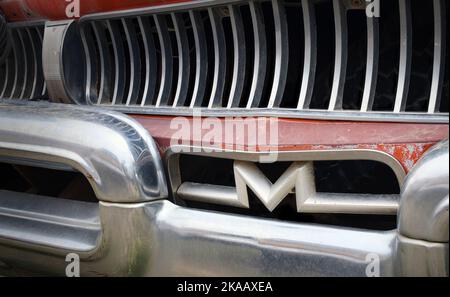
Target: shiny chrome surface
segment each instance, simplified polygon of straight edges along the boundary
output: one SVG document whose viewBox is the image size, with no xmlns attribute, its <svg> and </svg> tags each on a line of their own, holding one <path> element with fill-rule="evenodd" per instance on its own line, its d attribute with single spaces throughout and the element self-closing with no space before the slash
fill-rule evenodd
<svg viewBox="0 0 450 297">
<path fill-rule="evenodd" d="M 81 255 L 81 276 L 134 276 L 138 275 L 155 276 L 365 276 L 369 257 L 375 255 L 379 258 L 380 276 L 431 275 L 448 275 L 443 256 L 448 250 L 448 245 L 420 242 L 399 236 L 396 231 L 373 231 L 307 224 L 291 223 L 183 208 L 168 201 L 158 201 L 140 204 L 115 204 L 100 202 L 99 211 L 102 224 L 102 238 L 103 244 L 88 257 Z M 66 265 L 65 254 L 52 252 L 48 248 L 44 249 L 45 253 L 28 248 L 18 253 L 14 247 L 0 244 L 0 260 L 10 268 L 0 267 L 2 274 L 13 275 L 15 269 L 38 272 L 42 274 L 64 275 Z"/>
<path fill-rule="evenodd" d="M 0 29 L 0 99 L 46 99 L 46 86 L 42 66 L 42 52 L 44 23 L 22 23 L 13 25 L 9 24 Z M 0 22 L 2 17 L 0 14 Z M 3 32 L 2 30 L 8 30 Z"/>
<path fill-rule="evenodd" d="M 134 276 L 138 275 L 155 276 L 364 276 L 367 264 L 366 260 L 367 254 L 377 254 L 380 258 L 380 273 L 384 276 L 395 275 L 392 260 L 396 231 L 383 232 L 289 223 L 189 209 L 177 206 L 166 200 L 141 204 L 114 204 L 101 202 L 99 207 L 102 224 L 102 245 L 88 257 L 81 256 L 80 270 L 82 276 Z M 65 275 L 65 254 L 57 254 L 46 249 L 46 253 L 38 253 L 28 248 L 19 253 L 12 247 L 0 244 L 0 260 L 7 264 L 11 269 L 0 268 L 2 274 L 14 274 L 13 268 L 39 271 L 45 274 Z"/>
<path fill-rule="evenodd" d="M 70 105 L 58 105 L 46 103 L 36 103 L 24 104 L 14 101 L 0 101 L 0 154 L 3 158 L 7 157 L 62 164 L 72 167 L 84 174 L 91 184 L 99 200 L 117 202 L 138 202 L 165 198 L 167 194 L 165 179 L 158 151 L 154 142 L 146 130 L 133 120 L 122 114 L 95 109 Z"/>
<path fill-rule="evenodd" d="M 317 2 L 309 0 L 285 3 L 277 0 L 248 1 L 198 0 L 193 2 L 162 5 L 139 10 L 133 10 L 84 16 L 80 19 L 79 26 L 84 29 L 94 23 L 117 24 L 108 28 L 109 33 L 117 38 L 112 38 L 113 45 L 126 44 L 124 51 L 118 55 L 119 48 L 113 48 L 116 59 L 126 56 L 134 62 L 138 48 L 144 49 L 146 60 L 142 65 L 148 84 L 137 84 L 140 77 L 124 69 L 134 69 L 134 63 L 114 71 L 116 91 L 132 90 L 139 85 L 139 96 L 132 100 L 115 100 L 100 104 L 116 110 L 130 113 L 153 114 L 192 115 L 192 108 L 203 108 L 205 116 L 250 115 L 270 115 L 299 118 L 314 118 L 338 120 L 448 122 L 448 113 L 440 103 L 441 97 L 445 98 L 442 80 L 446 65 L 444 60 L 446 15 L 443 8 L 446 4 L 439 0 L 433 2 L 434 10 L 433 19 L 435 31 L 433 61 L 429 99 L 424 109 L 419 112 L 408 109 L 414 92 L 408 92 L 410 88 L 411 66 L 417 57 L 412 57 L 412 16 L 410 0 L 402 0 L 393 17 L 399 20 L 399 56 L 395 79 L 392 92 L 387 95 L 376 90 L 379 80 L 387 74 L 378 70 L 380 51 L 386 40 L 380 40 L 379 26 L 384 20 L 368 16 L 366 28 L 367 46 L 366 56 L 361 62 L 361 67 L 366 66 L 361 82 L 361 99 L 349 107 L 344 98 L 346 86 L 353 77 L 347 77 L 347 65 L 354 67 L 347 47 L 355 41 L 349 40 L 348 17 L 349 10 L 360 10 L 363 14 L 367 4 L 356 5 L 340 0 L 329 0 L 335 36 L 333 67 L 331 83 L 322 99 L 315 92 L 321 69 L 317 69 L 318 35 L 319 22 L 330 21 L 318 17 Z M 97 71 L 96 66 L 105 64 L 104 55 L 97 57 L 95 48 L 85 45 L 87 79 L 85 85 L 85 93 L 94 95 L 88 103 L 99 104 L 95 94 L 100 92 L 105 76 L 101 69 Z M 158 33 L 159 38 L 153 42 L 145 37 L 134 41 L 127 37 L 134 30 L 137 35 L 148 36 L 137 31 L 148 30 Z M 298 37 L 291 23 L 292 11 L 297 12 L 303 31 Z M 297 51 L 302 57 L 298 75 L 290 75 L 296 61 L 290 58 Z M 95 34 L 81 30 L 84 43 L 97 44 Z M 121 23 L 126 20 L 141 24 L 132 28 Z M 155 72 L 158 78 L 156 82 L 149 80 L 149 74 Z M 384 99 L 392 101 L 392 108 L 385 106 Z M 150 52 L 158 52 L 153 62 Z M 175 38 L 169 38 L 168 32 L 174 32 Z M 127 76 L 116 81 L 119 75 Z M 114 42 L 121 36 L 122 42 Z M 247 19 L 241 19 L 244 12 Z M 224 21 L 231 25 L 224 27 Z M 188 55 L 188 47 L 192 55 Z M 94 88 L 94 92 L 86 91 Z"/>
<path fill-rule="evenodd" d="M 91 252 L 100 244 L 101 234 L 101 229 L 97 204 L 53 198 L 23 193 L 11 192 L 0 190 L 0 245 L 7 244 L 17 248 L 22 248 L 25 246 L 32 246 L 54 251 L 61 250 L 77 252 L 86 254 Z"/>
<path fill-rule="evenodd" d="M 298 213 L 338 213 L 361 214 L 397 214 L 399 195 L 342 194 L 332 193 L 320 193 L 316 192 L 314 173 L 312 162 L 294 162 L 279 178 L 273 185 L 254 163 L 242 161 L 234 161 L 234 168 L 235 188 L 222 186 L 192 183 L 182 183 L 176 191 L 176 195 L 182 199 L 191 200 L 207 203 L 219 204 L 245 208 L 249 208 L 248 187 L 259 198 L 269 211 L 273 211 L 291 192 L 295 193 L 297 209 Z"/>
<path fill-rule="evenodd" d="M 449 151 L 449 145 L 448 140 L 438 144 L 427 152 L 419 161 L 408 176 L 402 189 L 402 194 L 401 207 L 399 211 L 399 232 L 403 235 L 411 238 L 433 242 L 443 242 L 448 243 L 449 239 Z"/>
<path fill-rule="evenodd" d="M 67 21 L 46 22 L 45 29 L 42 52 L 42 59 L 44 75 L 47 85 L 49 96 L 53 102 L 70 103 L 82 103 L 86 102 L 85 93 L 82 87 L 85 83 L 84 78 L 85 78 L 83 64 L 79 61 L 83 61 L 82 48 L 82 42 L 78 32 L 74 20 Z"/>
</svg>

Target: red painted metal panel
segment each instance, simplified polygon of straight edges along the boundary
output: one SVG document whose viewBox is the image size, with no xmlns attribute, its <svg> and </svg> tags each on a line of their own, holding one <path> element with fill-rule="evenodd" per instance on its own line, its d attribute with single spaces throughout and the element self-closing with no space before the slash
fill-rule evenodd
<svg viewBox="0 0 450 297">
<path fill-rule="evenodd" d="M 329 121 L 277 119 L 278 129 L 278 139 L 276 144 L 250 148 L 247 142 L 248 134 L 242 139 L 233 138 L 233 143 L 221 143 L 217 146 L 245 150 L 256 150 L 262 151 L 275 149 L 281 151 L 340 149 L 369 149 L 382 151 L 396 158 L 403 166 L 407 172 L 411 169 L 423 154 L 427 150 L 437 142 L 448 138 L 449 132 L 449 126 L 445 124 L 386 123 Z M 174 117 L 132 115 L 135 119 L 143 125 L 156 140 L 163 155 L 170 145 L 170 141 L 178 129 L 176 125 L 172 125 L 177 122 Z M 203 138 L 211 129 L 204 129 L 198 134 L 192 132 L 188 135 L 190 144 L 200 145 Z M 188 118 L 189 124 L 193 127 L 193 118 Z M 223 123 L 225 119 L 219 119 Z"/>
<path fill-rule="evenodd" d="M 88 14 L 138 8 L 166 4 L 182 2 L 189 2 L 186 0 L 111 0 L 0 0 L 0 8 L 5 14 L 10 21 L 21 21 L 37 19 L 43 19 L 56 20 L 67 19 L 66 10 L 67 6 L 74 1 L 79 1 L 80 5 L 80 16 Z"/>
</svg>

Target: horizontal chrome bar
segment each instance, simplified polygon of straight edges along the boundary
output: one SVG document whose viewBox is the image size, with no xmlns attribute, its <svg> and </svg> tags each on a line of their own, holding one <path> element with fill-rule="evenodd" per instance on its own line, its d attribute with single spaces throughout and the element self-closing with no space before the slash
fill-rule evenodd
<svg viewBox="0 0 450 297">
<path fill-rule="evenodd" d="M 192 0 L 194 1 L 176 3 L 151 6 L 143 8 L 133 9 L 122 11 L 111 12 L 90 14 L 90 15 L 83 16 L 78 20 L 81 22 L 96 20 L 114 19 L 130 17 L 142 16 L 150 14 L 166 13 L 173 12 L 184 11 L 194 9 L 198 9 L 222 5 L 228 5 L 232 4 L 246 2 L 243 0 Z"/>
<path fill-rule="evenodd" d="M 104 245 L 88 258 L 81 257 L 80 270 L 82 276 L 103 275 L 116 276 L 121 275 L 174 276 L 365 276 L 367 254 L 377 254 L 380 259 L 380 273 L 384 276 L 394 276 L 393 256 L 395 252 L 396 232 L 370 231 L 284 222 L 189 209 L 177 206 L 168 201 L 158 201 L 142 204 L 114 204 L 101 202 L 99 206 L 103 229 L 102 239 Z M 48 274 L 64 275 L 66 266 L 65 255 L 52 253 L 49 248 L 42 248 L 48 253 L 37 253 L 29 249 L 20 252 L 0 242 L 0 260 L 12 268 L 39 271 Z M 14 274 L 0 265 L 0 274 Z"/>
<path fill-rule="evenodd" d="M 30 247 L 44 247 L 49 250 L 60 251 L 86 253 L 93 251 L 99 244 L 101 237 L 101 225 L 100 227 L 98 204 L 66 200 L 22 193 L 4 191 L 0 190 L 0 244 L 8 244 L 19 248 Z"/>
<path fill-rule="evenodd" d="M 175 108 L 134 107 L 130 106 L 101 106 L 104 108 L 131 114 L 163 115 L 180 116 L 193 116 L 195 113 L 203 116 L 220 117 L 255 117 L 262 116 L 271 117 L 322 120 L 360 121 L 377 122 L 403 122 L 426 123 L 436 123 L 449 124 L 449 113 L 438 113 L 434 114 L 406 112 L 405 113 L 371 112 L 362 113 L 357 111 L 337 111 L 329 112 L 325 110 L 301 110 L 285 108 L 267 109 L 269 108 L 254 108 L 250 109 L 240 108 L 221 109 L 195 108 L 196 109 L 179 107 Z"/>
<path fill-rule="evenodd" d="M 75 169 L 84 174 L 94 190 L 99 200 L 118 202 L 138 202 L 156 199 L 162 199 L 167 197 L 167 188 L 159 153 L 153 140 L 146 130 L 132 119 L 118 113 L 105 111 L 99 108 L 81 107 L 75 105 L 53 104 L 45 102 L 25 102 L 0 100 L 0 155 L 3 159 L 7 158 L 33 160 L 66 165 Z"/>
<path fill-rule="evenodd" d="M 399 203 L 399 195 L 366 195 L 326 193 L 317 193 L 312 197 L 297 206 L 299 213 L 337 213 L 360 214 L 377 214 L 396 215 Z M 176 193 L 179 198 L 186 200 L 196 201 L 206 203 L 248 208 L 248 205 L 244 205 L 239 201 L 237 189 L 233 187 L 185 182 L 181 184 Z"/>
</svg>

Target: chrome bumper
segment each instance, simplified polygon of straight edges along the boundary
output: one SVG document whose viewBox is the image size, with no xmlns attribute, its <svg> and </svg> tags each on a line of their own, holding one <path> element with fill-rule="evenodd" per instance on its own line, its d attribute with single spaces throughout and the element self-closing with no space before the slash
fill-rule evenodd
<svg viewBox="0 0 450 297">
<path fill-rule="evenodd" d="M 0 102 L 0 157 L 3 161 L 32 163 L 41 166 L 58 166 L 63 169 L 74 168 L 87 176 L 89 172 L 100 175 L 90 181 L 100 200 L 98 204 L 70 203 L 54 198 L 0 191 L 0 275 L 35 274 L 64 275 L 67 267 L 66 254 L 77 253 L 81 259 L 80 270 L 82 276 L 295 276 L 366 276 L 379 272 L 379 276 L 448 275 L 448 166 L 441 164 L 448 164 L 448 143 L 440 144 L 424 157 L 406 179 L 403 189 L 397 230 L 385 232 L 298 223 L 292 223 L 184 208 L 166 201 L 167 186 L 162 177 L 161 161 L 152 139 L 139 125 L 125 116 L 100 110 L 49 104 L 24 105 Z M 147 164 L 142 168 L 142 154 L 129 153 L 136 146 L 129 146 L 130 139 L 145 139 L 141 143 Z M 116 183 L 96 183 L 111 175 L 105 168 L 108 163 L 111 172 L 124 179 L 116 179 Z M 121 188 L 121 182 L 131 185 L 133 190 L 114 193 L 110 187 Z M 127 167 L 120 166 L 121 154 L 127 157 Z M 129 170 L 146 174 L 118 175 Z M 75 123 L 83 123 L 83 129 L 74 131 Z M 144 184 L 147 180 L 159 181 L 148 185 Z M 89 121 L 83 115 L 90 111 Z M 43 128 L 46 133 L 37 133 Z"/>
</svg>

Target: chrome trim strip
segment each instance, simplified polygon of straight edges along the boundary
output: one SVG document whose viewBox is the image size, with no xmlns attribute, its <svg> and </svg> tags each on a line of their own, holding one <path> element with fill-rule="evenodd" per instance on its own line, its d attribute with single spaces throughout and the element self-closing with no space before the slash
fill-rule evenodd
<svg viewBox="0 0 450 297">
<path fill-rule="evenodd" d="M 156 49 L 149 19 L 146 17 L 138 17 L 139 28 L 141 33 L 142 39 L 144 45 L 145 59 L 145 73 L 144 88 L 142 96 L 141 106 L 151 105 L 153 101 L 156 91 L 156 80 L 157 66 Z"/>
<path fill-rule="evenodd" d="M 289 55 L 287 19 L 284 8 L 280 1 L 276 0 L 271 0 L 274 20 L 275 32 L 275 62 L 273 79 L 273 83 L 267 108 L 279 107 L 282 100 L 285 88 L 289 63 Z"/>
<path fill-rule="evenodd" d="M 166 13 L 174 12 L 183 11 L 194 9 L 198 9 L 216 6 L 230 5 L 232 4 L 245 2 L 245 0 L 191 0 L 193 1 L 169 4 L 165 4 L 140 8 L 121 11 L 116 11 L 104 13 L 97 13 L 83 16 L 78 20 L 82 22 L 98 20 L 114 19 L 130 17 L 143 16 L 151 14 Z"/>
<path fill-rule="evenodd" d="M 40 75 L 41 75 L 43 83 L 41 96 L 45 96 L 47 92 L 47 85 L 45 78 L 44 79 L 42 56 L 43 39 L 44 35 L 43 37 L 44 30 L 41 31 L 39 28 L 36 28 L 37 33 L 39 38 L 40 44 L 40 45 L 38 48 L 38 55 L 40 58 L 38 61 Z"/>
<path fill-rule="evenodd" d="M 233 37 L 233 50 L 234 56 L 231 87 L 227 105 L 227 108 L 238 107 L 240 103 L 244 85 L 246 68 L 246 47 L 244 26 L 241 12 L 238 6 L 229 5 L 228 10 L 230 15 L 230 19 Z"/>
<path fill-rule="evenodd" d="M 214 48 L 214 68 L 212 81 L 211 94 L 208 102 L 208 108 L 218 107 L 222 107 L 223 93 L 225 84 L 226 74 L 226 49 L 225 34 L 224 32 L 221 18 L 216 11 L 212 8 L 208 8 L 208 14 L 211 26 Z"/>
<path fill-rule="evenodd" d="M 187 98 L 189 86 L 190 76 L 190 50 L 187 35 L 186 29 L 182 15 L 173 13 L 172 12 L 171 16 L 174 27 L 177 42 L 178 60 L 178 76 L 176 89 L 174 101 L 171 107 L 184 106 Z"/>
<path fill-rule="evenodd" d="M 195 11 L 189 11 L 190 19 L 194 36 L 196 57 L 195 80 L 193 94 L 190 103 L 191 108 L 203 105 L 202 104 L 202 101 L 205 94 L 206 81 L 207 77 L 207 70 L 209 66 L 207 56 L 208 56 L 207 49 L 205 33 L 202 18 L 199 12 Z"/>
<path fill-rule="evenodd" d="M 110 35 L 113 47 L 114 57 L 114 66 L 115 64 L 114 73 L 115 76 L 114 81 L 114 87 L 113 96 L 112 100 L 111 105 L 120 104 L 123 102 L 125 94 L 125 88 L 126 84 L 125 79 L 126 68 L 125 53 L 124 43 L 121 35 L 119 30 L 119 26 L 117 22 L 111 21 L 106 21 L 107 25 Z"/>
<path fill-rule="evenodd" d="M 374 17 L 367 17 L 367 57 L 365 78 L 364 89 L 361 106 L 361 112 L 366 112 L 372 110 L 375 94 L 377 82 L 378 74 L 379 52 L 379 22 L 378 18 Z"/>
<path fill-rule="evenodd" d="M 312 96 L 315 78 L 317 59 L 317 36 L 316 19 L 314 5 L 308 0 L 302 0 L 301 4 L 302 8 L 304 27 L 305 44 L 304 59 L 303 73 L 301 86 L 297 109 L 309 109 Z"/>
<path fill-rule="evenodd" d="M 80 27 L 81 39 L 84 51 L 86 72 L 85 77 L 85 86 L 84 95 L 88 103 L 92 104 L 96 102 L 98 97 L 95 91 L 97 70 L 95 66 L 97 64 L 93 63 L 93 59 L 90 55 L 95 56 L 95 51 L 94 47 L 95 47 L 93 40 L 95 39 L 91 34 L 87 32 L 86 27 L 91 25 L 87 24 Z"/>
<path fill-rule="evenodd" d="M 19 98 L 16 94 L 17 90 L 18 91 L 20 92 L 20 88 L 18 85 L 19 77 L 23 78 L 24 77 L 19 74 L 20 70 L 19 61 L 18 56 L 20 51 L 20 46 L 17 45 L 17 40 L 15 36 L 15 31 L 11 32 L 12 42 L 12 48 L 14 60 L 14 78 L 12 84 L 12 88 L 9 95 L 10 98 L 18 99 Z"/>
<path fill-rule="evenodd" d="M 335 27 L 335 58 L 333 82 L 328 110 L 331 111 L 343 109 L 342 108 L 344 89 L 346 78 L 346 74 L 348 54 L 347 46 L 348 40 L 347 34 L 347 29 L 346 8 L 344 4 L 341 0 L 333 0 L 334 21 Z"/>
<path fill-rule="evenodd" d="M 123 19 L 121 20 L 125 35 L 128 48 L 128 52 L 130 60 L 129 63 L 129 75 L 128 93 L 126 97 L 126 105 L 132 105 L 136 104 L 138 100 L 141 81 L 141 66 L 140 47 L 138 43 L 137 35 L 132 22 L 130 19 Z"/>
<path fill-rule="evenodd" d="M 112 81 L 113 70 L 110 63 L 111 59 L 109 56 L 109 49 L 108 45 L 107 40 L 104 34 L 105 29 L 103 27 L 103 23 L 97 22 L 92 22 L 92 28 L 94 32 L 95 38 L 97 44 L 97 48 L 99 52 L 100 61 L 100 75 L 99 92 L 97 100 L 97 104 L 106 104 L 111 102 L 112 97 L 110 85 L 109 85 Z M 102 26 L 101 28 L 98 27 Z"/>
<path fill-rule="evenodd" d="M 66 165 L 74 168 L 86 176 L 99 200 L 118 202 L 139 202 L 167 198 L 167 189 L 164 174 L 158 150 L 153 140 L 146 130 L 132 119 L 119 113 L 111 112 L 93 107 L 80 107 L 75 105 L 55 104 L 40 102 L 0 101 L 0 156 L 36 160 Z"/>
<path fill-rule="evenodd" d="M 161 51 L 161 74 L 160 87 L 156 103 L 156 107 L 162 106 L 167 106 L 170 98 L 169 99 L 172 86 L 173 63 L 172 54 L 172 48 L 171 41 L 166 20 L 164 16 L 158 15 L 153 15 L 156 26 L 158 34 Z"/>
<path fill-rule="evenodd" d="M 23 74 L 22 76 L 23 82 L 21 85 L 21 89 L 20 95 L 16 98 L 21 99 L 29 98 L 31 95 L 30 85 L 29 85 L 31 80 L 32 83 L 33 79 L 31 76 L 32 74 L 30 67 L 32 64 L 30 60 L 29 54 L 29 50 L 31 46 L 28 46 L 28 44 L 26 44 L 25 38 L 21 29 L 18 29 L 17 32 L 20 44 L 22 49 L 23 57 L 22 63 L 23 65 Z"/>
<path fill-rule="evenodd" d="M 405 110 L 406 106 L 406 102 L 408 98 L 409 87 L 410 81 L 410 76 L 412 53 L 412 36 L 411 5 L 410 0 L 399 0 L 400 26 L 400 51 L 399 70 L 397 88 L 396 96 L 395 100 L 394 113 L 399 113 Z"/>
<path fill-rule="evenodd" d="M 382 121 L 383 122 L 400 122 L 449 124 L 449 113 L 443 113 L 431 114 L 423 113 L 417 113 L 411 112 L 399 114 L 394 114 L 391 112 L 372 112 L 362 113 L 355 111 L 345 110 L 329 112 L 322 110 L 301 110 L 286 108 L 271 109 L 263 108 L 255 108 L 250 111 L 244 108 L 216 109 L 180 107 L 175 109 L 166 107 L 156 108 L 148 107 L 144 108 L 140 107 L 108 106 L 102 106 L 102 108 L 133 114 L 161 115 L 180 116 L 194 116 L 194 110 L 197 114 L 201 112 L 202 116 L 221 117 L 234 117 L 232 116 L 247 117 L 252 116 L 254 117 L 261 116 L 281 118 L 289 118 L 323 120 L 361 121 L 374 122 Z"/>
<path fill-rule="evenodd" d="M 249 97 L 246 108 L 248 109 L 260 106 L 259 105 L 261 100 L 263 89 L 266 74 L 267 58 L 267 48 L 265 31 L 264 26 L 264 17 L 261 6 L 260 4 L 254 1 L 250 1 L 249 6 L 251 14 L 253 28 L 254 44 L 254 50 L 253 75 Z"/>
<path fill-rule="evenodd" d="M 431 88 L 428 109 L 428 113 L 432 113 L 439 112 L 442 93 L 442 89 L 444 80 L 445 65 L 446 41 L 446 13 L 444 0 L 433 0 L 434 22 L 434 43 L 433 66 L 433 71 L 431 83 Z"/>
<path fill-rule="evenodd" d="M 25 28 L 26 35 L 29 41 L 29 44 L 31 48 L 32 60 L 33 64 L 32 68 L 33 70 L 31 75 L 32 79 L 31 88 L 29 93 L 29 97 L 32 99 L 37 98 L 36 90 L 37 90 L 39 84 L 38 80 L 39 72 L 39 68 L 42 69 L 42 65 L 38 62 L 41 61 L 42 56 L 41 56 L 37 53 L 38 49 L 36 48 L 41 47 L 42 47 L 42 44 L 37 43 L 30 30 L 30 28 Z"/>
<path fill-rule="evenodd" d="M 98 204 L 67 200 L 22 193 L 4 191 L 0 190 L 0 244 L 6 244 L 22 250 L 25 246 L 33 248 L 41 247 L 48 250 L 52 250 L 74 252 L 85 254 L 91 254 L 101 242 L 101 227 L 98 212 Z"/>
</svg>

